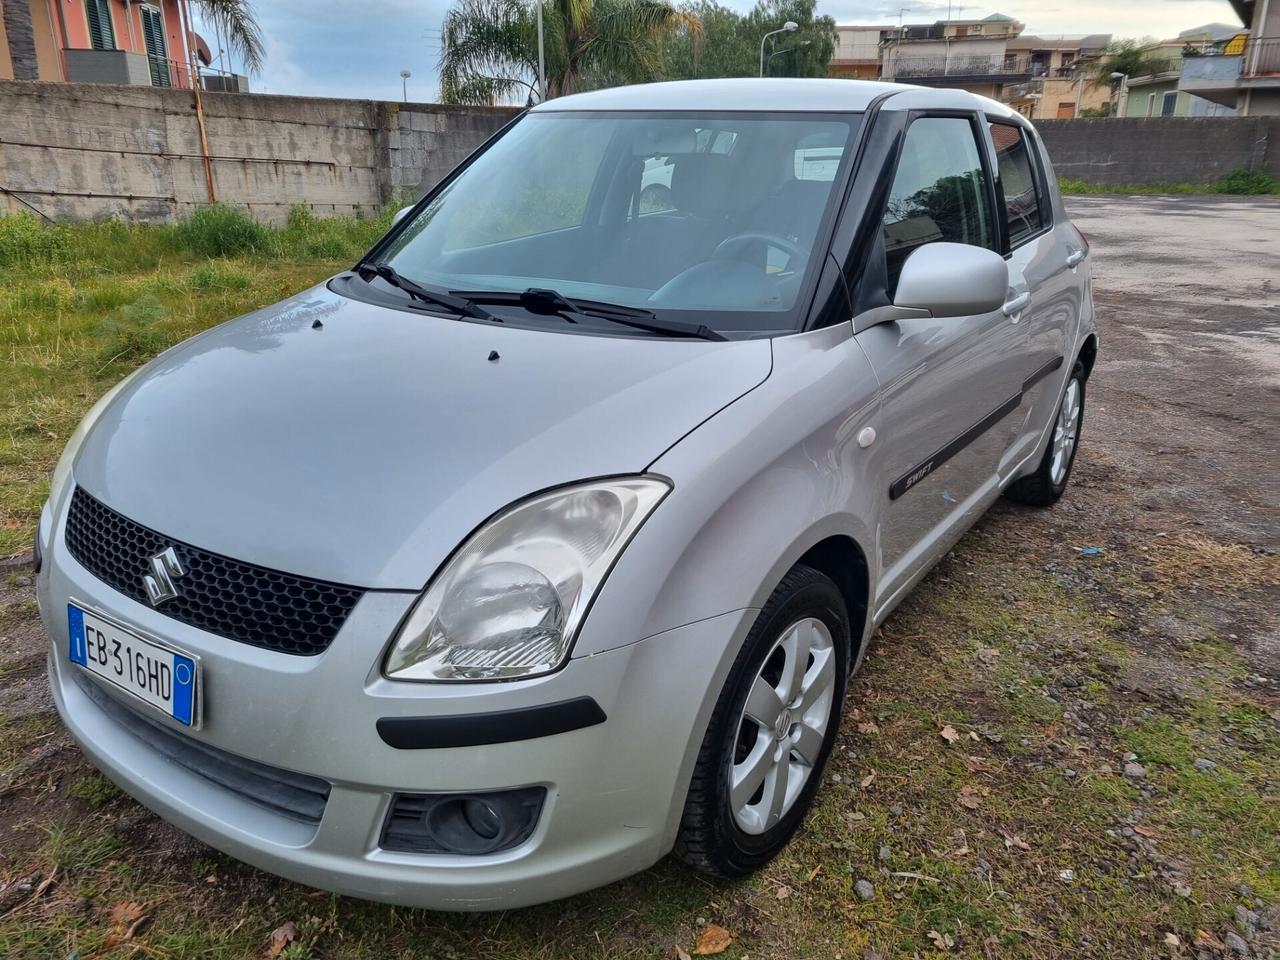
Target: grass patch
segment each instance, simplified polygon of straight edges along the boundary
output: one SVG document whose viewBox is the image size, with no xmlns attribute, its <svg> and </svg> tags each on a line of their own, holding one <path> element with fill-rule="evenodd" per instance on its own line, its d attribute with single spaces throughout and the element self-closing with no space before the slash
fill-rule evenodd
<svg viewBox="0 0 1280 960">
<path fill-rule="evenodd" d="M 1280 178 L 1266 173 L 1251 173 L 1241 168 L 1227 173 L 1216 181 L 1208 183 L 1175 182 L 1171 183 L 1121 184 L 1102 184 L 1090 183 L 1082 179 L 1059 178 L 1059 190 L 1067 195 L 1204 195 L 1220 194 L 1237 195 L 1280 195 Z"/>
</svg>

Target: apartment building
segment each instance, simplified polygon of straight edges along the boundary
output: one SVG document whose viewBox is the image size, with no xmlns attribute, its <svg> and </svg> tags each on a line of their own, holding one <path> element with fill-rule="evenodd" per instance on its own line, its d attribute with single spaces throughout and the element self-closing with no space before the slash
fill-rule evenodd
<svg viewBox="0 0 1280 960">
<path fill-rule="evenodd" d="M 829 64 L 829 75 L 833 77 L 867 80 L 879 79 L 881 74 L 881 48 L 896 36 L 898 28 L 890 26 L 839 25 L 836 27 L 837 45 Z"/>
<path fill-rule="evenodd" d="M 1198 49 L 1193 45 L 1185 51 L 1179 62 L 1177 86 L 1178 93 L 1192 95 L 1233 110 L 1239 116 L 1280 116 L 1280 0 L 1230 0 L 1245 29 L 1224 42 L 1209 44 Z"/>
<path fill-rule="evenodd" d="M 191 38 L 198 60 L 207 67 L 212 59 L 208 46 L 196 34 L 185 31 L 182 0 L 0 0 L 0 79 L 109 83 L 189 88 L 191 84 L 187 36 Z M 203 76 L 206 88 L 248 89 L 239 76 Z"/>
</svg>

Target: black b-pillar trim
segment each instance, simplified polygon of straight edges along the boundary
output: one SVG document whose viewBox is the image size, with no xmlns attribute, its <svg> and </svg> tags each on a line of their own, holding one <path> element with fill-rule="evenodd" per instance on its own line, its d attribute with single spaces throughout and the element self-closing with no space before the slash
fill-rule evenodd
<svg viewBox="0 0 1280 960">
<path fill-rule="evenodd" d="M 395 749 L 408 750 L 466 747 L 512 742 L 545 737 L 593 726 L 607 721 L 606 714 L 593 698 L 584 696 L 549 704 L 496 712 L 427 717 L 385 717 L 377 720 L 376 728 L 383 741 Z"/>
<path fill-rule="evenodd" d="M 1060 355 L 1040 367 L 1023 382 L 1021 390 L 960 435 L 952 440 L 898 479 L 889 488 L 890 500 L 896 500 L 933 471 L 958 453 L 1019 406 L 1026 393 L 1036 384 L 1063 365 L 1064 357 Z"/>
</svg>

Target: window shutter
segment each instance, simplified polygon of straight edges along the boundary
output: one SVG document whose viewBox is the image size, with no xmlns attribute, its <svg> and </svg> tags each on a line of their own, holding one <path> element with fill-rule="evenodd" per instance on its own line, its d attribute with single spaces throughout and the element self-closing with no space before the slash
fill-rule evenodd
<svg viewBox="0 0 1280 960">
<path fill-rule="evenodd" d="M 86 10 L 91 46 L 95 50 L 111 50 L 116 49 L 113 26 L 111 18 L 109 0 L 86 0 Z"/>
<path fill-rule="evenodd" d="M 158 8 L 144 4 L 140 9 L 145 44 L 150 70 L 152 85 L 167 87 L 172 86 L 170 70 L 167 58 L 167 47 L 162 17 Z"/>
</svg>

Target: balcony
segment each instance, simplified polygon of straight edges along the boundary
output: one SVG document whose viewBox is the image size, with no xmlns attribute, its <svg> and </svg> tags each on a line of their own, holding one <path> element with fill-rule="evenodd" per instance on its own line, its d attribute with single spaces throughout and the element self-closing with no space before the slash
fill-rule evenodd
<svg viewBox="0 0 1280 960">
<path fill-rule="evenodd" d="M 967 56 L 955 54 L 948 57 L 907 57 L 890 59 L 885 66 L 885 78 L 899 81 L 925 85 L 944 86 L 960 83 L 977 83 L 981 82 L 1008 83 L 1024 82 L 1043 72 L 1045 68 L 1026 57 L 992 56 Z"/>
<path fill-rule="evenodd" d="M 1179 89 L 1222 105 L 1235 107 L 1240 91 L 1252 88 L 1280 88 L 1280 38 L 1257 38 L 1246 42 L 1239 50 L 1233 50 L 1229 53 L 1212 51 L 1184 55 L 1179 78 Z"/>
</svg>

